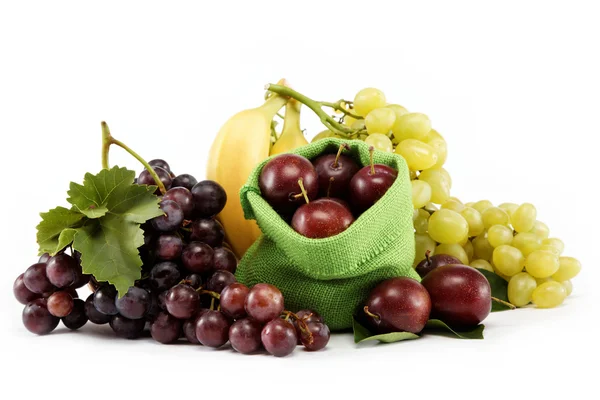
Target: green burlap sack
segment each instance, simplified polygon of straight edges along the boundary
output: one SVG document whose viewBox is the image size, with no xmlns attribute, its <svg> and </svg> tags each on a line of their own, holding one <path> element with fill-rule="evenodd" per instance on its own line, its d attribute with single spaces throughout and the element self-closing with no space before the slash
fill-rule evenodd
<svg viewBox="0 0 600 400">
<path fill-rule="evenodd" d="M 258 180 L 261 171 L 268 159 L 257 166 L 240 192 L 240 196 L 246 219 L 255 219 L 263 233 L 241 260 L 236 274 L 239 281 L 248 285 L 264 282 L 277 286 L 284 293 L 286 309 L 293 311 L 304 309 L 312 309 L 320 313 L 330 328 L 337 331 L 352 327 L 352 316 L 376 284 L 390 277 L 405 276 L 420 279 L 412 267 L 414 252 L 413 208 L 411 197 L 411 187 L 408 168 L 403 158 L 394 154 L 375 151 L 374 162 L 388 165 L 398 171 L 398 178 L 388 191 L 377 203 L 364 213 L 345 231 L 333 237 L 322 239 L 309 239 L 295 232 L 271 207 L 261 196 Z M 344 140 L 329 138 L 302 147 L 293 152 L 312 160 L 323 153 L 335 153 Z M 352 149 L 346 153 L 363 165 L 369 165 L 369 145 L 359 141 L 346 141 Z"/>
</svg>

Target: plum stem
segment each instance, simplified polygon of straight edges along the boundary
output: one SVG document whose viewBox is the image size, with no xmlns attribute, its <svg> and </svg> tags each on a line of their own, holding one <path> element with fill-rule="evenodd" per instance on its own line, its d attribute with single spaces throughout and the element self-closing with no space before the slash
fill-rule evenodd
<svg viewBox="0 0 600 400">
<path fill-rule="evenodd" d="M 429 251 L 428 249 L 425 254 L 425 257 L 427 261 L 427 263 L 430 263 L 431 261 L 430 257 L 431 253 L 430 249 Z"/>
<path fill-rule="evenodd" d="M 366 315 L 376 320 L 380 320 L 381 319 L 379 315 L 371 313 L 368 308 L 368 306 L 365 306 L 364 309 L 363 309 Z"/>
<path fill-rule="evenodd" d="M 328 198 L 332 197 L 330 195 L 330 194 L 333 183 L 335 180 L 335 178 L 334 177 L 330 177 L 327 191 L 326 196 Z"/>
<path fill-rule="evenodd" d="M 374 147 L 372 146 L 369 147 L 370 159 L 370 168 L 371 166 L 370 174 L 373 175 L 375 174 L 374 161 Z"/>
<path fill-rule="evenodd" d="M 496 302 L 504 305 L 508 307 L 512 310 L 516 309 L 517 307 L 514 305 L 510 303 L 495 297 L 492 297 L 491 299 Z"/>
<path fill-rule="evenodd" d="M 349 145 L 345 143 L 341 144 L 336 155 L 336 157 L 332 165 L 333 168 L 338 168 L 339 164 L 339 159 L 345 149 L 348 150 L 349 150 Z"/>
<path fill-rule="evenodd" d="M 307 192 L 303 184 L 303 178 L 299 178 L 298 183 L 298 184 L 300 187 L 302 195 L 303 195 L 307 205 L 308 204 L 310 203 L 307 193 Z"/>
</svg>

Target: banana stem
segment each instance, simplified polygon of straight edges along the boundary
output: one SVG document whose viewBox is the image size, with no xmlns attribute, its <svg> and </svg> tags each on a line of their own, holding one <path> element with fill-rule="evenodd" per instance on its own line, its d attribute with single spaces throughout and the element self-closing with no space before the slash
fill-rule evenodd
<svg viewBox="0 0 600 400">
<path fill-rule="evenodd" d="M 275 84 L 268 84 L 265 90 L 287 97 L 294 99 L 305 105 L 313 111 L 320 119 L 323 124 L 329 129 L 339 134 L 348 138 L 352 135 L 362 133 L 362 131 L 353 130 L 341 124 L 323 110 L 322 107 L 326 105 L 328 106 L 335 105 L 335 103 L 324 103 L 313 100 L 302 94 L 286 86 Z M 340 103 L 338 107 L 343 110 Z"/>
<path fill-rule="evenodd" d="M 287 102 L 283 128 L 282 129 L 281 138 L 288 132 L 296 132 L 300 130 L 300 111 L 301 103 L 300 103 L 293 99 Z"/>
<path fill-rule="evenodd" d="M 110 131 L 106 122 L 102 121 L 101 123 L 102 129 L 102 166 L 105 170 L 109 168 L 109 151 L 112 144 L 119 146 L 141 163 L 153 178 L 161 193 L 166 194 L 166 188 L 152 167 L 138 154 L 122 142 L 112 137 Z"/>
</svg>

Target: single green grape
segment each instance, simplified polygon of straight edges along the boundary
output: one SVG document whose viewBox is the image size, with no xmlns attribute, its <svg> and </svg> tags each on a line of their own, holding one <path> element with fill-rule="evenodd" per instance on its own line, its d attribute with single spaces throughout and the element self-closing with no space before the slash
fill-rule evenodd
<svg viewBox="0 0 600 400">
<path fill-rule="evenodd" d="M 454 196 L 450 197 L 449 197 L 448 201 L 452 201 L 456 202 L 460 204 L 463 204 L 462 201 L 458 198 Z"/>
<path fill-rule="evenodd" d="M 488 200 L 480 200 L 482 201 L 475 202 L 475 204 L 471 207 L 477 210 L 480 214 L 484 214 L 482 213 L 489 208 L 493 207 L 493 203 L 492 203 Z"/>
<path fill-rule="evenodd" d="M 468 238 L 469 225 L 464 217 L 460 214 L 454 211 L 445 209 L 434 212 L 429 219 L 429 234 L 436 242 L 444 244 L 454 244 L 459 243 Z"/>
<path fill-rule="evenodd" d="M 479 235 L 472 241 L 474 249 L 474 257 L 477 259 L 481 259 L 492 262 L 493 256 L 494 248 L 490 244 L 487 238 L 485 232 Z"/>
<path fill-rule="evenodd" d="M 427 115 L 420 113 L 406 113 L 397 118 L 392 128 L 395 143 L 399 143 L 407 139 L 411 139 L 424 140 L 427 136 L 431 129 L 431 122 Z"/>
<path fill-rule="evenodd" d="M 395 150 L 395 153 L 401 155 L 407 162 L 409 169 L 414 170 L 425 170 L 434 166 L 437 161 L 437 153 L 431 146 L 419 140 L 413 139 L 406 139 L 398 144 Z"/>
<path fill-rule="evenodd" d="M 528 203 L 524 203 L 515 210 L 512 215 L 511 222 L 515 231 L 520 232 L 529 232 L 534 226 L 537 216 L 537 211 L 534 205 Z"/>
<path fill-rule="evenodd" d="M 387 135 L 391 130 L 396 118 L 396 114 L 392 109 L 385 107 L 372 110 L 365 118 L 365 125 L 368 133 L 371 134 L 377 133 Z"/>
<path fill-rule="evenodd" d="M 432 196 L 431 201 L 436 204 L 442 204 L 446 202 L 450 196 L 451 182 L 448 178 L 447 172 L 443 168 L 437 169 L 428 169 L 421 172 L 418 178 L 420 180 L 429 183 L 432 189 Z"/>
<path fill-rule="evenodd" d="M 505 225 L 493 225 L 488 229 L 487 236 L 489 242 L 491 246 L 495 248 L 504 245 L 511 245 L 513 238 L 513 230 Z"/>
<path fill-rule="evenodd" d="M 313 143 L 326 138 L 335 137 L 339 137 L 332 131 L 328 130 L 324 130 L 316 135 L 311 141 L 311 143 Z"/>
<path fill-rule="evenodd" d="M 435 129 L 431 129 L 425 141 L 428 144 L 437 152 L 438 160 L 434 166 L 434 168 L 441 168 L 445 163 L 447 159 L 448 154 L 447 143 L 443 136 L 438 133 Z"/>
<path fill-rule="evenodd" d="M 439 209 L 434 203 L 430 202 L 423 207 L 426 211 L 432 213 L 439 210 Z"/>
<path fill-rule="evenodd" d="M 525 266 L 527 272 L 535 278 L 543 278 L 550 277 L 557 272 L 560 266 L 559 259 L 553 253 L 537 250 L 527 256 Z"/>
<path fill-rule="evenodd" d="M 390 109 L 394 111 L 395 115 L 395 120 L 396 120 L 401 116 L 408 113 L 409 111 L 404 107 L 400 105 L 396 104 L 387 104 L 385 107 Z"/>
<path fill-rule="evenodd" d="M 442 203 L 441 209 L 449 209 L 457 212 L 460 213 L 465 209 L 465 206 L 459 201 L 453 199 L 449 199 L 448 201 L 443 204 Z"/>
<path fill-rule="evenodd" d="M 360 116 L 365 116 L 369 114 L 372 110 L 384 107 L 386 104 L 386 99 L 384 94 L 381 90 L 374 88 L 366 88 L 359 91 L 356 95 L 353 102 L 355 113 Z"/>
<path fill-rule="evenodd" d="M 556 256 L 558 257 L 562 254 L 561 253 L 556 247 L 549 245 L 543 245 L 542 243 L 542 246 L 538 248 L 538 250 L 550 252 Z"/>
<path fill-rule="evenodd" d="M 418 209 L 423 208 L 426 204 L 430 202 L 432 197 L 432 189 L 430 185 L 426 181 L 415 180 L 411 181 L 412 189 L 412 198 L 413 208 Z"/>
<path fill-rule="evenodd" d="M 389 137 L 383 134 L 379 133 L 372 133 L 363 141 L 378 150 L 385 152 L 393 152 L 393 145 Z"/>
<path fill-rule="evenodd" d="M 506 211 L 511 219 L 512 217 L 512 215 L 514 212 L 519 206 L 518 204 L 512 203 L 503 203 L 498 206 L 498 207 Z"/>
<path fill-rule="evenodd" d="M 429 235 L 425 234 L 415 234 L 415 257 L 413 265 L 414 268 L 418 264 L 425 259 L 427 251 L 431 252 L 430 253 L 430 257 L 434 255 L 437 244 Z"/>
<path fill-rule="evenodd" d="M 469 261 L 468 256 L 463 247 L 459 244 L 441 244 L 436 247 L 435 254 L 443 254 L 452 256 L 460 260 L 463 265 L 468 265 Z"/>
<path fill-rule="evenodd" d="M 536 280 L 532 276 L 525 272 L 521 272 L 511 277 L 508 286 L 508 296 L 509 302 L 518 307 L 522 307 L 530 303 L 532 298 L 532 295 L 537 286 Z"/>
<path fill-rule="evenodd" d="M 507 276 L 513 276 L 522 271 L 525 264 L 525 258 L 521 252 L 517 248 L 506 245 L 502 245 L 494 249 L 493 254 L 493 263 L 495 268 L 503 274 Z"/>
<path fill-rule="evenodd" d="M 485 229 L 481 215 L 478 211 L 473 208 L 467 206 L 460 212 L 467 222 L 469 226 L 469 231 L 468 236 L 471 237 L 477 236 L 483 233 Z"/>
<path fill-rule="evenodd" d="M 561 282 L 566 291 L 567 297 L 570 296 L 573 290 L 573 285 L 571 281 L 569 280 Z"/>
<path fill-rule="evenodd" d="M 565 247 L 564 243 L 561 239 L 555 238 L 547 238 L 549 239 L 545 239 L 542 241 L 542 245 L 546 246 L 551 246 L 555 248 L 558 252 L 560 256 L 563 252 Z"/>
<path fill-rule="evenodd" d="M 548 226 L 544 223 L 540 221 L 535 221 L 534 226 L 529 232 L 534 234 L 537 236 L 542 240 L 547 239 L 549 236 L 550 230 Z"/>
<path fill-rule="evenodd" d="M 536 235 L 532 233 L 528 232 L 524 232 L 518 234 L 513 238 L 512 245 L 520 250 L 526 257 L 534 251 L 539 250 L 542 245 L 541 239 Z"/>
<path fill-rule="evenodd" d="M 495 225 L 503 225 L 508 226 L 510 222 L 510 218 L 507 212 L 501 208 L 495 207 L 489 207 L 482 212 L 482 217 L 484 224 L 485 228 L 488 229 Z"/>
<path fill-rule="evenodd" d="M 449 173 L 446 169 L 442 168 L 433 168 L 429 170 L 437 170 L 445 179 L 445 180 L 450 188 L 452 187 L 452 179 Z"/>
<path fill-rule="evenodd" d="M 488 261 L 481 259 L 474 259 L 470 264 L 471 267 L 478 269 L 482 269 L 486 270 L 490 272 L 494 272 L 494 270 L 492 266 Z"/>
<path fill-rule="evenodd" d="M 413 219 L 413 223 L 416 233 L 420 234 L 424 234 L 427 233 L 428 229 L 428 225 L 430 214 L 426 211 L 422 209 L 417 209 L 419 210 L 415 210 L 417 215 L 415 216 L 417 217 Z"/>
<path fill-rule="evenodd" d="M 554 280 L 550 277 L 545 277 L 547 278 L 535 278 L 538 286 L 542 285 L 544 283 L 549 282 Z"/>
<path fill-rule="evenodd" d="M 582 267 L 580 262 L 576 259 L 572 257 L 559 257 L 559 270 L 552 275 L 552 279 L 561 282 L 567 281 L 577 276 L 580 272 Z"/>
<path fill-rule="evenodd" d="M 351 126 L 351 129 L 357 131 L 361 130 L 365 130 L 366 128 L 364 119 L 360 119 L 353 122 Z"/>
<path fill-rule="evenodd" d="M 468 258 L 468 261 L 471 262 L 474 258 L 474 248 L 471 241 L 467 240 L 465 244 L 462 246 L 466 253 Z"/>
<path fill-rule="evenodd" d="M 532 294 L 532 301 L 538 308 L 553 308 L 562 304 L 567 296 L 567 291 L 561 283 L 553 281 L 549 281 L 537 287 Z"/>
</svg>

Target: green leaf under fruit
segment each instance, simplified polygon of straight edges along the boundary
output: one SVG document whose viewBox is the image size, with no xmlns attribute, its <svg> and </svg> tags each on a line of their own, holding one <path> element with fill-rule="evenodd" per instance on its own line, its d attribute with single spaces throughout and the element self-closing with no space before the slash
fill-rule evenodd
<svg viewBox="0 0 600 400">
<path fill-rule="evenodd" d="M 471 329 L 460 329 L 452 328 L 442 321 L 436 319 L 432 319 L 428 321 L 424 331 L 424 333 L 428 334 L 432 333 L 442 333 L 446 335 L 451 335 L 457 337 L 461 339 L 484 339 L 483 333 L 485 326 L 481 324 Z"/>
<path fill-rule="evenodd" d="M 53 255 L 71 243 L 75 234 L 76 228 L 80 227 L 85 216 L 77 211 L 72 210 L 62 207 L 57 207 L 47 212 L 40 214 L 42 220 L 37 227 L 37 241 L 39 245 L 39 255 L 46 253 Z"/>
<path fill-rule="evenodd" d="M 483 269 L 478 269 L 486 278 L 490 284 L 492 293 L 492 297 L 508 302 L 508 282 L 501 277 L 494 273 Z M 492 301 L 492 312 L 511 310 L 510 306 L 503 304 L 496 301 Z"/>
<path fill-rule="evenodd" d="M 371 333 L 368 329 L 361 324 L 354 317 L 353 322 L 354 340 L 356 344 L 364 342 L 377 340 L 384 343 L 390 343 L 407 340 L 411 340 L 420 338 L 420 336 L 409 332 L 395 332 L 384 334 L 375 334 Z"/>
<path fill-rule="evenodd" d="M 142 262 L 137 249 L 144 244 L 143 232 L 139 225 L 150 219 L 164 214 L 159 207 L 159 198 L 153 194 L 157 187 L 133 184 L 135 173 L 124 168 L 114 167 L 109 170 L 103 170 L 96 175 L 86 174 L 82 185 L 71 182 L 68 201 L 74 208 L 70 210 L 60 207 L 42 215 L 43 220 L 38 226 L 38 241 L 40 245 L 40 253 L 47 252 L 55 253 L 72 242 L 74 249 L 82 253 L 81 259 L 83 271 L 87 274 L 93 274 L 96 279 L 114 284 L 120 295 L 124 295 L 140 276 Z"/>
</svg>

